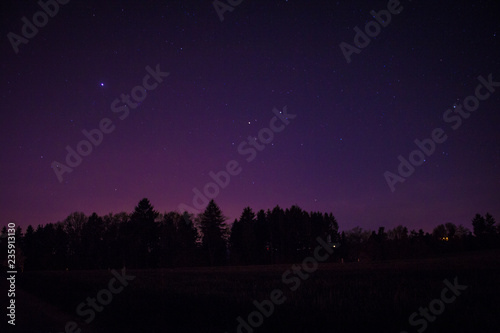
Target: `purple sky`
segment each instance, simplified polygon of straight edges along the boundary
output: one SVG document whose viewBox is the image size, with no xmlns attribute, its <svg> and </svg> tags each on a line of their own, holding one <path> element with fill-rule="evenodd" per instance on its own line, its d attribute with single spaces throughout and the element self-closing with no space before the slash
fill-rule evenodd
<svg viewBox="0 0 500 333">
<path fill-rule="evenodd" d="M 211 1 L 119 1 L 72 1 L 59 7 L 59 12 L 15 53 L 7 34 L 22 35 L 23 15 L 33 22 L 33 14 L 42 9 L 34 2 L 8 0 L 1 3 L 1 92 L 2 102 L 0 183 L 2 187 L 0 218 L 3 224 L 13 220 L 23 227 L 60 221 L 74 211 L 102 214 L 132 211 L 139 200 L 146 196 L 160 212 L 176 210 L 181 203 L 192 205 L 194 187 L 201 190 L 211 179 L 208 172 L 224 170 L 229 161 L 236 160 L 242 171 L 214 198 L 230 221 L 239 216 L 246 205 L 256 210 L 296 204 L 308 211 L 333 212 L 343 231 L 358 225 L 364 229 L 391 228 L 399 224 L 428 231 L 440 223 L 451 222 L 468 226 L 474 214 L 489 212 L 500 221 L 500 87 L 479 103 L 479 107 L 455 130 L 442 118 L 446 111 L 475 93 L 479 75 L 499 81 L 500 31 L 496 1 L 426 1 L 400 1 L 400 14 L 392 14 L 390 23 L 347 63 L 339 45 L 344 42 L 354 46 L 355 26 L 363 28 L 373 18 L 369 11 L 386 9 L 388 1 L 243 1 L 220 20 Z M 442 128 L 447 137 L 403 183 L 397 183 L 392 193 L 383 172 L 397 173 L 399 154 L 407 159 L 417 147 L 413 141 L 427 139 L 434 128 Z M 65 164 L 67 144 L 74 149 L 85 137 L 81 131 L 95 129 L 105 117 L 111 121 L 114 131 L 104 135 L 101 143 L 60 181 L 51 167 L 53 161 Z M 110 108 L 113 102 L 143 83 L 149 65 L 153 71 L 158 64 L 161 71 L 170 73 L 123 119 Z M 248 155 L 238 154 L 238 146 L 270 125 L 274 108 L 282 110 L 297 116 L 247 163 Z"/>
</svg>

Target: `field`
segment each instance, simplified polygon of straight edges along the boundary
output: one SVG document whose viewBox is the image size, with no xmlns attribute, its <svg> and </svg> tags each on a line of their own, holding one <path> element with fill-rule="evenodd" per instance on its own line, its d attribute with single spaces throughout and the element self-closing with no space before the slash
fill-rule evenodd
<svg viewBox="0 0 500 333">
<path fill-rule="evenodd" d="M 306 279 L 300 279 L 300 285 L 294 292 L 289 288 L 295 284 L 283 281 L 282 276 L 292 265 L 142 270 L 126 270 L 126 274 L 136 276 L 102 308 L 88 325 L 82 320 L 89 317 L 79 316 L 75 308 L 89 297 L 95 297 L 101 289 L 108 289 L 108 284 L 113 275 L 111 271 L 43 271 L 18 273 L 17 314 L 16 332 L 64 332 L 66 321 L 74 321 L 83 332 L 237 332 L 239 315 L 247 321 L 249 313 L 256 310 L 253 300 L 260 302 L 269 299 L 274 289 L 283 291 L 284 303 L 275 305 L 270 317 L 262 316 L 263 321 L 259 327 L 240 328 L 240 332 L 414 332 L 418 329 L 427 332 L 497 332 L 500 322 L 500 251 L 484 251 L 455 256 L 421 260 L 322 264 Z M 446 279 L 453 284 L 456 277 L 459 285 L 467 286 L 458 296 L 441 308 L 435 299 L 441 299 Z M 428 308 L 431 303 L 439 313 L 435 316 L 430 313 L 428 321 L 422 316 L 415 317 L 419 325 L 409 325 L 409 317 L 421 307 Z M 453 298 L 450 290 L 445 297 Z"/>
</svg>

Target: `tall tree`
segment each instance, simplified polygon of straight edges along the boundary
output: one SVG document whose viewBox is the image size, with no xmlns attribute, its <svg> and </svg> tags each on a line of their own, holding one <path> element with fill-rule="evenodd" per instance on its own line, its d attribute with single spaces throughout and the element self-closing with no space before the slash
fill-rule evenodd
<svg viewBox="0 0 500 333">
<path fill-rule="evenodd" d="M 104 240 L 104 224 L 103 219 L 94 212 L 88 219 L 87 223 L 83 226 L 82 231 L 82 246 L 86 255 L 84 261 L 84 268 L 103 268 L 104 264 L 105 253 Z"/>
<path fill-rule="evenodd" d="M 286 233 L 287 231 L 285 223 L 285 213 L 282 208 L 277 205 L 273 210 L 267 210 L 266 217 L 269 224 L 270 232 L 270 250 L 272 257 L 272 262 L 274 263 L 284 261 L 286 256 L 287 243 L 286 239 L 287 237 Z"/>
<path fill-rule="evenodd" d="M 242 223 L 237 219 L 235 219 L 231 227 L 230 237 L 229 238 L 229 242 L 231 261 L 234 264 L 245 264 L 243 256 L 244 250 L 243 243 L 243 239 L 244 235 Z"/>
<path fill-rule="evenodd" d="M 445 224 L 445 225 L 447 236 L 450 240 L 454 238 L 456 236 L 457 230 L 457 226 L 454 224 L 450 222 L 449 222 Z"/>
<path fill-rule="evenodd" d="M 488 234 L 493 234 L 497 233 L 497 231 L 495 225 L 496 222 L 492 215 L 490 213 L 486 213 L 485 218 L 485 232 Z"/>
<path fill-rule="evenodd" d="M 206 253 L 207 254 L 210 265 L 219 265 L 225 263 L 227 245 L 226 247 L 227 233 L 226 225 L 225 223 L 226 219 L 223 215 L 219 207 L 212 198 L 204 212 L 199 217 L 199 225 L 202 236 L 202 246 Z"/>
<path fill-rule="evenodd" d="M 285 210 L 285 245 L 286 260 L 290 261 L 294 261 L 298 260 L 305 255 L 308 255 L 309 248 L 311 245 L 312 233 L 309 214 L 296 205 L 294 205 L 289 209 Z"/>
<path fill-rule="evenodd" d="M 180 266 L 187 266 L 192 265 L 195 263 L 197 251 L 197 244 L 199 236 L 198 232 L 193 223 L 191 214 L 185 212 L 177 219 L 176 228 L 176 233 L 177 253 L 175 265 Z"/>
<path fill-rule="evenodd" d="M 69 260 L 74 268 L 81 268 L 82 264 L 86 255 L 82 246 L 82 230 L 84 226 L 88 221 L 88 217 L 82 212 L 73 212 L 65 219 L 63 223 L 65 232 L 67 236 L 68 246 L 68 252 Z M 47 233 L 52 234 L 53 230 L 48 230 Z"/>
<path fill-rule="evenodd" d="M 324 233 L 326 230 L 326 237 L 330 236 L 332 242 L 339 242 L 340 240 L 340 236 L 338 230 L 339 230 L 339 226 L 337 221 L 335 217 L 334 217 L 332 213 L 326 214 L 328 213 L 324 213 Z M 323 237 L 323 233 L 317 236 Z"/>
<path fill-rule="evenodd" d="M 159 215 L 147 198 L 143 198 L 135 208 L 130 218 L 128 234 L 129 240 L 133 247 L 137 252 L 137 256 L 133 257 L 135 262 L 133 264 L 138 267 L 152 267 L 157 265 L 158 255 L 158 243 L 159 239 L 158 232 L 158 224 L 156 223 L 156 219 Z"/>
<path fill-rule="evenodd" d="M 180 217 L 179 213 L 173 212 L 163 214 L 159 228 L 159 249 L 160 263 L 159 261 L 161 267 L 169 267 L 174 266 L 175 258 L 177 254 L 176 243 L 176 225 L 177 221 Z"/>
<path fill-rule="evenodd" d="M 270 239 L 270 231 L 269 224 L 267 220 L 265 211 L 261 209 L 257 213 L 254 231 L 255 236 L 256 240 L 256 247 L 257 263 L 261 264 L 268 263 L 271 258 Z"/>
<path fill-rule="evenodd" d="M 486 223 L 485 219 L 482 215 L 478 214 L 476 214 L 472 221 L 474 235 L 475 233 L 476 237 L 479 237 L 484 236 L 484 235 L 486 232 Z"/>
<path fill-rule="evenodd" d="M 128 257 L 128 253 L 130 250 L 130 246 L 128 236 L 127 237 L 128 222 L 130 218 L 129 214 L 125 212 L 121 212 L 117 214 L 111 213 L 103 217 L 105 228 L 103 235 L 106 250 L 104 263 L 106 267 L 121 268 L 127 265 Z"/>
<path fill-rule="evenodd" d="M 250 207 L 245 207 L 239 220 L 235 220 L 232 226 L 230 239 L 231 251 L 231 255 L 237 257 L 240 263 L 251 264 L 255 264 L 257 259 L 257 248 L 255 232 L 256 215 Z"/>
</svg>

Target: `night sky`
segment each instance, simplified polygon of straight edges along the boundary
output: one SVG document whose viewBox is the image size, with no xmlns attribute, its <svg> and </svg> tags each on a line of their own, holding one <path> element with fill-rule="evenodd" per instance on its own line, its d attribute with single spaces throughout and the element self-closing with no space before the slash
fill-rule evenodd
<svg viewBox="0 0 500 333">
<path fill-rule="evenodd" d="M 369 11 L 387 10 L 388 1 L 244 1 L 224 13 L 222 22 L 211 1 L 70 1 L 59 8 L 37 34 L 13 47 L 8 34 L 22 36 L 23 16 L 33 23 L 33 15 L 43 9 L 34 1 L 2 1 L 1 6 L 1 120 L 0 219 L 4 225 L 11 220 L 23 227 L 61 221 L 73 211 L 100 214 L 130 212 L 146 196 L 159 212 L 177 210 L 182 203 L 193 207 L 194 188 L 202 190 L 212 179 L 209 172 L 217 173 L 230 165 L 229 184 L 213 197 L 230 221 L 239 216 L 246 205 L 256 210 L 296 204 L 308 211 L 333 212 L 343 231 L 358 225 L 364 229 L 391 228 L 399 224 L 429 232 L 439 223 L 452 222 L 472 229 L 470 221 L 476 213 L 489 213 L 500 220 L 500 82 L 500 26 L 498 1 L 413 1 L 389 2 L 393 14 L 375 38 L 357 40 L 361 46 L 346 59 L 340 46 L 344 42 L 354 51 L 356 27 L 365 33 L 365 25 L 374 19 Z M 441 141 L 404 182 L 396 182 L 392 191 L 383 173 L 398 175 L 399 155 L 407 160 L 417 147 L 413 141 L 430 139 L 435 128 L 441 128 Z M 82 160 L 59 180 L 52 165 L 66 166 L 67 145 L 75 151 L 84 134 L 102 126 L 105 131 L 98 146 L 81 144 Z M 473 112 L 455 109 L 469 96 L 475 96 L 477 86 L 490 75 L 490 85 L 478 88 L 483 100 L 474 106 L 475 97 L 468 98 Z M 418 163 L 423 152 L 412 154 Z M 44 15 L 35 16 L 43 26 Z"/>
</svg>

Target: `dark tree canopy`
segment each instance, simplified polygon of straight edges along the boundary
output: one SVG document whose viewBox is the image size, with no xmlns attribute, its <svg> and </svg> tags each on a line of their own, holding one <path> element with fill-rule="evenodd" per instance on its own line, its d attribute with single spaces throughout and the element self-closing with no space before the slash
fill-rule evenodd
<svg viewBox="0 0 500 333">
<path fill-rule="evenodd" d="M 260 209 L 256 214 L 250 206 L 244 208 L 239 219 L 235 219 L 230 228 L 226 224 L 226 218 L 213 199 L 209 202 L 204 212 L 195 217 L 187 213 L 169 212 L 159 214 L 147 198 L 140 200 L 132 213 L 123 212 L 101 216 L 93 212 L 89 217 L 82 212 L 73 212 L 61 222 L 39 225 L 35 228 L 29 224 L 24 234 L 20 227 L 16 227 L 16 259 L 23 269 L 33 270 L 70 269 L 99 269 L 128 267 L 134 268 L 171 267 L 202 265 L 295 263 L 313 254 L 319 237 L 331 246 L 340 245 L 327 260 L 332 262 L 379 260 L 406 258 L 420 258 L 467 250 L 500 248 L 500 227 L 491 214 L 476 214 L 472 220 L 473 235 L 466 227 L 449 222 L 437 225 L 431 233 L 425 233 L 422 229 L 409 231 L 405 226 L 399 225 L 391 229 L 379 227 L 377 232 L 356 227 L 339 233 L 339 225 L 332 213 L 306 212 L 296 205 L 284 210 L 278 206 L 266 211 Z M 5 261 L 8 231 L 5 226 L 0 233 L 1 259 Z"/>
</svg>

